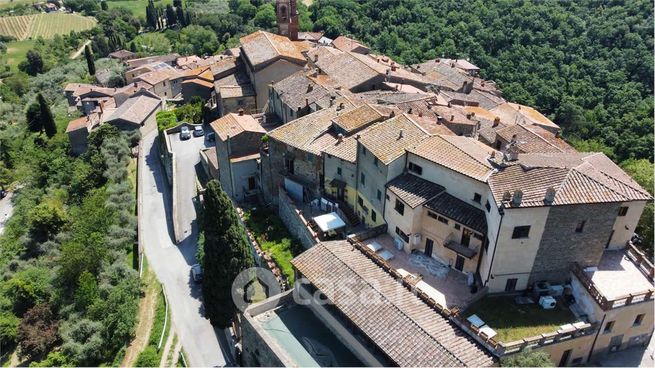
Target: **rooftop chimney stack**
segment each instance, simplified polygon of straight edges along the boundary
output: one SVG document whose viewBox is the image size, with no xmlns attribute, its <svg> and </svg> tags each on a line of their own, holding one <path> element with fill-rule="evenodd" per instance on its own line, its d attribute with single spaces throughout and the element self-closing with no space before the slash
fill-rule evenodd
<svg viewBox="0 0 655 368">
<path fill-rule="evenodd" d="M 499 117 L 495 117 L 493 123 L 494 124 L 491 126 L 496 127 L 498 126 L 500 122 L 500 118 Z"/>
<path fill-rule="evenodd" d="M 547 187 L 546 193 L 544 199 L 544 203 L 547 204 L 552 204 L 554 201 L 556 193 L 555 189 L 553 187 L 549 187 L 548 189 Z"/>
<path fill-rule="evenodd" d="M 512 206 L 517 207 L 521 205 L 523 194 L 521 190 L 517 190 L 513 193 L 511 202 Z"/>
<path fill-rule="evenodd" d="M 339 143 L 343 142 L 344 135 L 341 133 L 338 134 L 337 142 Z"/>
<path fill-rule="evenodd" d="M 402 139 L 404 136 L 404 129 L 400 129 L 399 134 L 399 139 Z"/>
<path fill-rule="evenodd" d="M 241 116 L 245 115 L 244 114 L 244 109 L 240 108 L 238 111 L 238 115 Z"/>
</svg>

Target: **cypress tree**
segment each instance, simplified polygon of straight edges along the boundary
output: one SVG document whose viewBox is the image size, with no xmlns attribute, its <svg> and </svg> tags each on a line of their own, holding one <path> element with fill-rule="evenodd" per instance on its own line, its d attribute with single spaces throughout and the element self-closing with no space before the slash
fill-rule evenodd
<svg viewBox="0 0 655 368">
<path fill-rule="evenodd" d="M 224 328 L 229 326 L 236 312 L 236 307 L 232 300 L 231 291 L 232 283 L 240 272 L 254 265 L 251 252 L 243 229 L 230 199 L 215 179 L 208 183 L 204 198 L 204 208 L 202 220 L 202 226 L 205 236 L 203 266 L 203 294 L 204 300 L 209 301 L 205 306 L 206 315 L 213 325 Z"/>
<path fill-rule="evenodd" d="M 89 45 L 85 45 L 84 53 L 86 60 L 89 74 L 94 76 L 96 72 L 95 65 L 92 53 L 90 48 Z"/>
<path fill-rule="evenodd" d="M 40 115 L 41 119 L 46 135 L 50 138 L 54 136 L 57 132 L 57 128 L 50 107 L 41 93 L 37 94 L 37 99 L 40 109 Z"/>
<path fill-rule="evenodd" d="M 34 102 L 29 105 L 26 114 L 26 119 L 27 125 L 29 130 L 33 132 L 39 132 L 43 130 L 43 124 L 41 118 L 41 110 L 40 106 L 38 102 Z"/>
<path fill-rule="evenodd" d="M 178 22 L 178 21 L 175 9 L 173 8 L 171 4 L 168 4 L 165 9 L 165 13 L 167 22 L 167 26 L 170 27 L 175 26 Z"/>
</svg>

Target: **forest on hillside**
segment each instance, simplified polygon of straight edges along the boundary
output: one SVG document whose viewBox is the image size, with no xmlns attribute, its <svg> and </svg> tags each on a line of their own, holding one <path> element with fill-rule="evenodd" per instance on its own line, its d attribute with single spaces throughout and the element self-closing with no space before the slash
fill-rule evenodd
<svg viewBox="0 0 655 368">
<path fill-rule="evenodd" d="M 411 64 L 438 57 L 466 58 L 481 68 L 482 77 L 498 82 L 505 99 L 535 107 L 562 127 L 565 137 L 581 151 L 602 151 L 618 162 L 631 158 L 653 160 L 653 3 L 645 0 L 625 1 L 523 1 L 519 0 L 469 1 L 454 0 L 434 1 L 412 0 L 317 0 L 310 8 L 314 29 L 324 31 L 328 37 L 350 35 L 404 64 Z"/>
</svg>

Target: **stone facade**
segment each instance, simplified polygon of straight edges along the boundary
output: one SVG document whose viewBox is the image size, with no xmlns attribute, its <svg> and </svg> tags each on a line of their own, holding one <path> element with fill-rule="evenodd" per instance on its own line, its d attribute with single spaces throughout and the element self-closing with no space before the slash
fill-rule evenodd
<svg viewBox="0 0 655 368">
<path fill-rule="evenodd" d="M 304 187 L 306 196 L 305 200 L 308 201 L 319 196 L 322 179 L 322 157 L 290 147 L 285 144 L 274 139 L 269 139 L 270 162 L 266 165 L 262 165 L 262 170 L 269 170 L 269 174 L 272 180 L 271 188 L 284 187 L 284 178 L 287 176 Z M 288 170 L 285 161 L 290 162 L 293 166 L 292 172 Z M 273 201 L 277 200 L 277 193 L 272 192 Z"/>
<path fill-rule="evenodd" d="M 300 241 L 303 246 L 308 249 L 315 245 L 318 241 L 315 235 L 311 233 L 311 232 L 307 225 L 307 220 L 301 217 L 297 208 L 290 197 L 288 196 L 283 188 L 279 188 L 278 213 L 281 219 L 291 234 Z"/>
<path fill-rule="evenodd" d="M 241 318 L 241 322 L 242 343 L 243 349 L 241 357 L 241 366 L 260 367 L 284 367 L 284 365 L 277 355 L 272 350 L 252 324 L 257 322 L 252 321 L 252 317 Z"/>
<path fill-rule="evenodd" d="M 573 263 L 577 262 L 583 266 L 594 266 L 599 263 L 609 239 L 619 208 L 620 203 L 609 203 L 605 204 L 594 204 L 563 206 L 554 206 L 550 209 L 544 230 L 531 272 L 529 283 L 541 280 L 562 282 L 569 278 L 569 272 Z M 586 221 L 581 232 L 576 232 L 576 228 L 582 221 Z"/>
</svg>

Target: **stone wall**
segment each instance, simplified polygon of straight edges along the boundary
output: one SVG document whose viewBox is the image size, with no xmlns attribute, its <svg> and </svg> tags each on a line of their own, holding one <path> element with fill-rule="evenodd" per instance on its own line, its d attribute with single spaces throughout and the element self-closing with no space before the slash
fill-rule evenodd
<svg viewBox="0 0 655 368">
<path fill-rule="evenodd" d="M 539 247 L 531 273 L 529 283 L 536 281 L 543 280 L 562 282 L 568 278 L 573 263 L 577 262 L 583 266 L 594 266 L 599 263 L 611 233 L 618 211 L 620 204 L 616 203 L 609 203 L 605 204 L 594 204 L 563 206 L 551 206 Z M 576 232 L 576 227 L 580 221 L 586 221 L 582 232 Z"/>
<path fill-rule="evenodd" d="M 242 337 L 242 345 L 241 366 L 260 367 L 283 367 L 284 365 L 277 355 L 265 341 L 253 325 L 253 323 L 257 323 L 249 315 L 242 319 L 241 329 Z"/>
<path fill-rule="evenodd" d="M 304 218 L 292 200 L 283 188 L 278 188 L 278 213 L 281 219 L 291 234 L 300 241 L 303 246 L 308 249 L 315 245 L 318 241 L 317 235 L 310 230 L 307 225 L 307 219 Z"/>
</svg>

